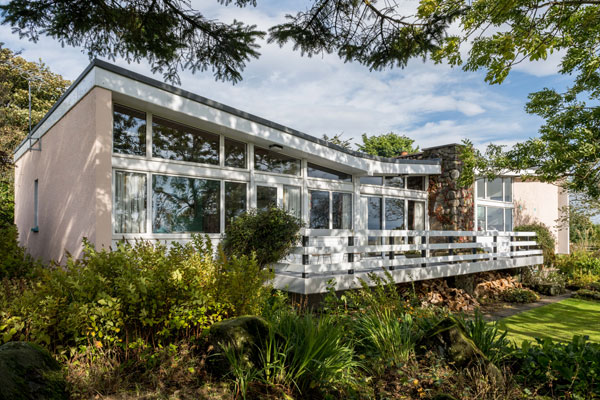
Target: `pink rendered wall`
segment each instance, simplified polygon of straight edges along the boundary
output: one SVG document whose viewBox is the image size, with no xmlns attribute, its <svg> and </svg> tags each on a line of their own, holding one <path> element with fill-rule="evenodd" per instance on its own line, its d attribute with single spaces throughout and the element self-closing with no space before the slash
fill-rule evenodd
<svg viewBox="0 0 600 400">
<path fill-rule="evenodd" d="M 515 207 L 515 226 L 523 225 L 536 222 L 541 222 L 551 229 L 556 241 L 556 252 L 561 253 L 569 253 L 569 237 L 568 226 L 560 223 L 562 216 L 562 207 L 568 205 L 568 193 L 564 192 L 559 186 L 551 184 L 533 181 L 523 181 L 519 178 L 515 178 L 513 186 L 513 196 Z"/>
<path fill-rule="evenodd" d="M 75 256 L 81 255 L 83 237 L 87 237 L 96 247 L 109 246 L 111 239 L 111 166 L 112 108 L 111 91 L 97 87 L 92 90 L 50 129 L 41 139 L 42 151 L 28 151 L 16 162 L 15 177 L 15 222 L 19 231 L 20 243 L 26 247 L 29 253 L 46 261 L 53 260 L 64 263 L 66 250 Z M 38 220 L 39 232 L 30 231 L 34 224 L 34 180 L 38 178 Z"/>
</svg>

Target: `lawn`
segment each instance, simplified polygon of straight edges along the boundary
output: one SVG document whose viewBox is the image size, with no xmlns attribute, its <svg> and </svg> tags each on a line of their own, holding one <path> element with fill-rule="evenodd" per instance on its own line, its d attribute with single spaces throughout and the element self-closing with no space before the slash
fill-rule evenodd
<svg viewBox="0 0 600 400">
<path fill-rule="evenodd" d="M 531 340 L 536 337 L 547 338 L 564 341 L 570 341 L 573 335 L 588 335 L 591 341 L 600 342 L 600 302 L 570 298 L 562 301 L 517 314 L 499 321 L 499 328 L 508 330 L 508 339 L 514 340 L 519 344 L 526 339 Z"/>
</svg>

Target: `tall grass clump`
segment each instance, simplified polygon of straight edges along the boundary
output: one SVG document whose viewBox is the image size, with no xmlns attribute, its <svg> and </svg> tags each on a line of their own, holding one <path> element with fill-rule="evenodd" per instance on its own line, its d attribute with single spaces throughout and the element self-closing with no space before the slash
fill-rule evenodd
<svg viewBox="0 0 600 400">
<path fill-rule="evenodd" d="M 462 323 L 468 336 L 487 358 L 494 363 L 498 363 L 506 359 L 509 355 L 511 347 L 511 343 L 507 337 L 507 332 L 499 329 L 497 322 L 487 322 L 479 311 L 476 311 L 472 318 L 464 318 L 464 316 L 458 316 L 457 320 Z"/>
</svg>

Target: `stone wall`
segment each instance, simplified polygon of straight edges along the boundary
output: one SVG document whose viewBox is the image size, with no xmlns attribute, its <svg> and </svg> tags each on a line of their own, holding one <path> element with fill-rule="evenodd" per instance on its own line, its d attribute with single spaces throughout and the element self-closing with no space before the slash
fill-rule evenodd
<svg viewBox="0 0 600 400">
<path fill-rule="evenodd" d="M 430 230 L 474 230 L 474 192 L 473 187 L 463 188 L 459 187 L 458 180 L 463 168 L 463 164 L 459 156 L 462 145 L 458 143 L 424 149 L 421 154 L 409 156 L 410 158 L 427 159 L 441 159 L 441 175 L 430 175 L 429 180 L 429 207 L 428 211 L 430 223 Z"/>
</svg>

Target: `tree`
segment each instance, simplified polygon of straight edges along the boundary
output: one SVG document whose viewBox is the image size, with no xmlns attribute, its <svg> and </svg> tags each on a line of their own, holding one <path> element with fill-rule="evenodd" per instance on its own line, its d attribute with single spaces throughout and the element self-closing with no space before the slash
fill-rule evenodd
<svg viewBox="0 0 600 400">
<path fill-rule="evenodd" d="M 8 225 L 13 223 L 13 177 L 12 154 L 20 142 L 27 136 L 29 122 L 28 77 L 32 79 L 32 126 L 38 123 L 70 85 L 69 81 L 65 80 L 59 75 L 51 72 L 49 68 L 41 62 L 29 62 L 6 48 L 0 42 L 0 209 L 0 225 Z"/>
<path fill-rule="evenodd" d="M 403 135 L 399 135 L 392 132 L 377 136 L 367 136 L 367 134 L 363 134 L 362 137 L 363 144 L 358 144 L 358 150 L 365 153 L 377 156 L 393 158 L 392 157 L 399 157 L 404 152 L 412 153 L 420 151 L 419 150 L 418 146 L 413 148 L 414 140 Z"/>
<path fill-rule="evenodd" d="M 327 134 L 323 134 L 322 139 L 328 142 L 346 149 L 351 150 L 352 140 L 352 138 L 348 139 L 344 139 L 342 138 L 343 134 L 341 132 L 340 134 L 336 134 L 331 137 L 330 138 Z"/>
</svg>

